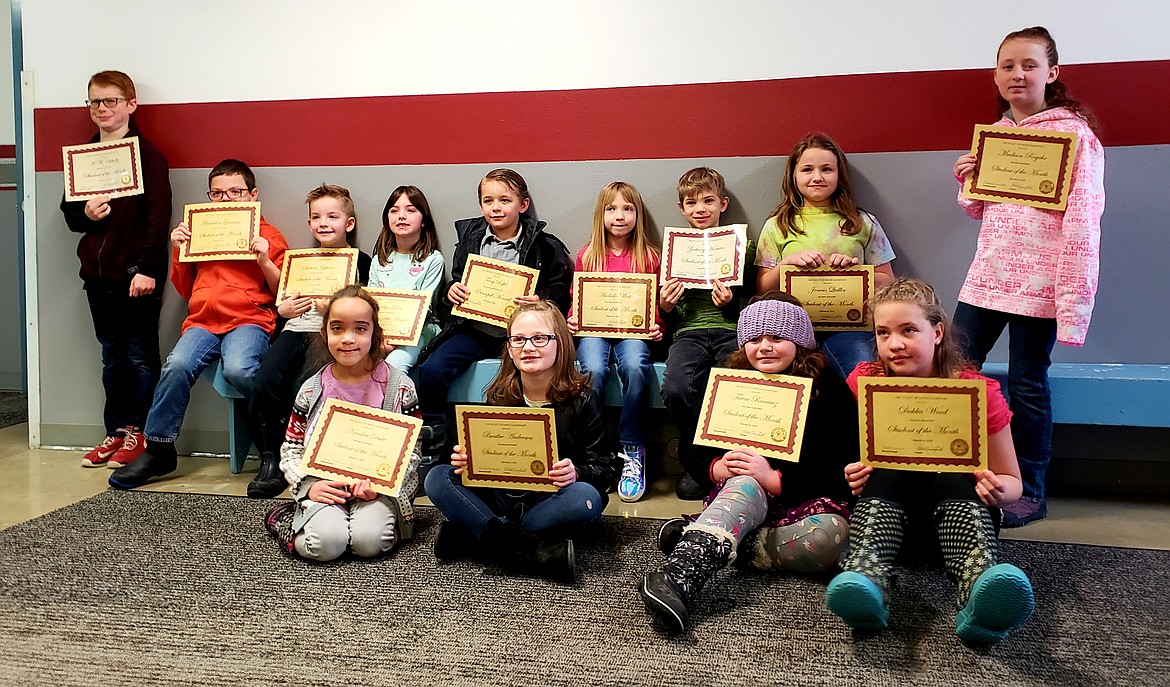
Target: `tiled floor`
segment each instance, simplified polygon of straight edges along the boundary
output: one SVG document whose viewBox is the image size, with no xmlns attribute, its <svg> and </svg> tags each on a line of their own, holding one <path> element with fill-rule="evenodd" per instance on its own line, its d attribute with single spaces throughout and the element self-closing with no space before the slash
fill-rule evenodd
<svg viewBox="0 0 1170 687">
<path fill-rule="evenodd" d="M 0 497 L 0 529 L 38 516 L 101 492 L 107 488 L 108 469 L 87 469 L 80 466 L 81 453 L 27 448 L 27 424 L 0 429 L 0 482 L 8 487 Z M 1049 518 L 1020 529 L 1003 531 L 1004 538 L 1148 548 L 1170 549 L 1170 504 L 1164 502 L 1061 498 L 1049 500 Z M 213 494 L 242 497 L 258 464 L 253 461 L 248 462 L 245 473 L 231 475 L 226 459 L 184 457 L 176 473 L 143 489 L 159 491 Z M 607 514 L 631 517 L 668 518 L 697 510 L 697 502 L 681 502 L 673 494 L 673 478 L 668 476 L 654 484 L 648 497 L 635 504 L 625 504 L 612 497 Z"/>
</svg>

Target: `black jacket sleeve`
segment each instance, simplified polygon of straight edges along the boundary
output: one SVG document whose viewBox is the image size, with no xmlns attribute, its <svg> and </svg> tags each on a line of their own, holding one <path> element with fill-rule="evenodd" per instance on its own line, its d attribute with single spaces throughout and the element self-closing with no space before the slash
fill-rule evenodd
<svg viewBox="0 0 1170 687">
<path fill-rule="evenodd" d="M 557 413 L 559 447 L 563 457 L 571 457 L 578 474 L 578 480 L 591 484 L 603 495 L 615 486 L 621 467 L 617 442 L 603 420 L 601 400 L 594 396 L 590 388 L 586 387 L 579 396 Z"/>
<path fill-rule="evenodd" d="M 542 254 L 541 259 L 540 273 L 535 291 L 536 295 L 555 304 L 566 317 L 571 304 L 571 289 L 573 273 L 573 261 L 565 244 L 555 236 L 546 233 L 542 235 L 540 249 Z"/>
</svg>

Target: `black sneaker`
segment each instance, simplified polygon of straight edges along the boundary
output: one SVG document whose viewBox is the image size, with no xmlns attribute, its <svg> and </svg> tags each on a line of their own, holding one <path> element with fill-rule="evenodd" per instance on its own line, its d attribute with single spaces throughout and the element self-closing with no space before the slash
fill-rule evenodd
<svg viewBox="0 0 1170 687">
<path fill-rule="evenodd" d="M 444 563 L 471 557 L 475 554 L 476 541 L 469 531 L 459 524 L 445 520 L 439 526 L 434 543 L 434 553 L 437 560 Z"/>
<path fill-rule="evenodd" d="M 644 576 L 638 587 L 638 591 L 651 618 L 670 635 L 680 634 L 686 630 L 689 624 L 689 613 L 678 587 L 661 572 L 652 572 Z"/>
<path fill-rule="evenodd" d="M 265 517 L 265 528 L 275 539 L 283 552 L 292 555 L 294 548 L 294 535 L 292 531 L 292 524 L 294 519 L 296 504 L 292 500 L 277 505 L 268 510 Z"/>
<path fill-rule="evenodd" d="M 126 490 L 138 488 L 148 483 L 150 479 L 167 475 L 175 471 L 177 467 L 177 456 L 155 455 L 148 450 L 126 466 L 112 473 L 108 480 L 110 486 L 119 489 Z"/>
<path fill-rule="evenodd" d="M 678 480 L 675 491 L 678 498 L 682 500 L 702 500 L 711 490 L 711 485 L 701 483 L 694 479 L 691 475 L 684 473 Z"/>
</svg>

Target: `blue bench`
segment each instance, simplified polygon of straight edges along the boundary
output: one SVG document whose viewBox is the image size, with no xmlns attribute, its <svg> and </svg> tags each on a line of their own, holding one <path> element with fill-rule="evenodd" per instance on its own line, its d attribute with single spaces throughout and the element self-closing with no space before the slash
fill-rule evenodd
<svg viewBox="0 0 1170 687">
<path fill-rule="evenodd" d="M 218 361 L 205 369 L 201 376 L 208 381 L 219 395 L 229 400 L 228 416 L 229 420 L 229 444 L 230 470 L 234 475 L 241 472 L 251 449 L 252 443 L 247 425 L 248 407 L 243 395 L 224 378 L 222 362 Z"/>
<path fill-rule="evenodd" d="M 1098 425 L 1170 428 L 1170 365 L 1140 364 L 1074 364 L 1063 363 L 1051 365 L 1050 379 L 1054 424 Z M 1007 363 L 986 363 L 982 371 L 1006 385 Z"/>
<path fill-rule="evenodd" d="M 454 403 L 484 403 L 484 391 L 499 371 L 500 363 L 498 359 L 477 361 L 467 372 L 454 381 L 448 392 L 448 401 Z M 666 366 L 664 362 L 652 363 L 654 373 L 650 382 L 649 395 L 650 408 L 664 408 L 661 392 L 661 388 Z M 615 368 L 611 368 L 611 372 L 607 379 L 604 403 L 608 406 L 622 406 L 622 388 L 620 378 Z"/>
</svg>

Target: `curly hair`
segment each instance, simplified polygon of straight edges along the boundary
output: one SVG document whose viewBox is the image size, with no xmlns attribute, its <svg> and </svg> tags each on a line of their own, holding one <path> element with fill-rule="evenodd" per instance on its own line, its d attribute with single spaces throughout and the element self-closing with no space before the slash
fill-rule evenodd
<svg viewBox="0 0 1170 687">
<path fill-rule="evenodd" d="M 818 349 L 809 349 L 794 343 L 796 350 L 793 362 L 786 373 L 795 376 L 807 377 L 814 380 L 814 387 L 817 380 L 827 366 L 827 359 L 822 351 Z M 727 368 L 743 370 L 753 370 L 746 353 L 745 346 L 741 346 L 730 354 L 724 364 Z M 779 300 L 803 307 L 799 299 L 783 291 L 774 290 L 754 297 L 749 301 L 749 305 L 764 300 Z"/>
<path fill-rule="evenodd" d="M 956 378 L 964 369 L 973 368 L 962 354 L 958 341 L 958 337 L 932 286 L 918 279 L 900 278 L 877 290 L 870 302 L 871 318 L 876 312 L 877 308 L 884 304 L 900 302 L 918 305 L 931 325 L 942 325 L 942 338 L 935 346 L 931 371 L 931 377 Z M 880 358 L 884 372 L 892 377 L 892 372 Z"/>
</svg>

